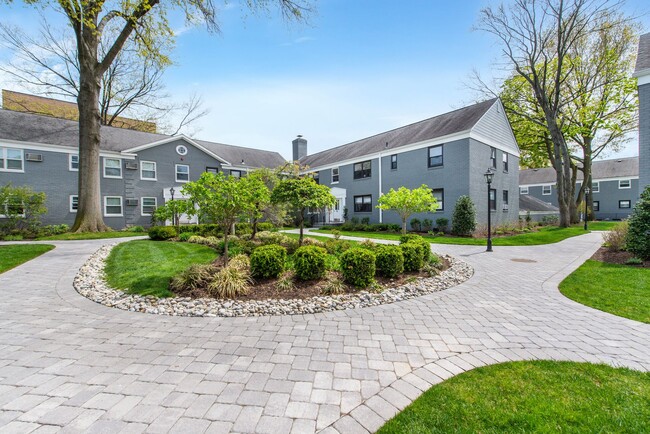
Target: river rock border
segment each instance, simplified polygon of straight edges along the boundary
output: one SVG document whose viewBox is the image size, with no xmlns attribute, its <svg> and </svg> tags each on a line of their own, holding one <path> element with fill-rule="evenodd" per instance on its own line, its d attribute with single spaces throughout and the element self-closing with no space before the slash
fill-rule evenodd
<svg viewBox="0 0 650 434">
<path fill-rule="evenodd" d="M 97 303 L 107 306 L 129 311 L 161 315 L 212 317 L 230 317 L 309 314 L 339 310 L 364 308 L 401 301 L 439 291 L 455 286 L 469 279 L 473 274 L 473 269 L 466 263 L 448 255 L 443 255 L 450 262 L 450 267 L 437 276 L 429 278 L 423 278 L 409 284 L 387 289 L 379 293 L 361 291 L 357 293 L 329 296 L 318 296 L 305 299 L 275 299 L 250 301 L 220 300 L 209 298 L 192 299 L 187 297 L 159 298 L 152 296 L 133 295 L 109 287 L 104 278 L 105 260 L 116 243 L 111 245 L 105 245 L 92 255 L 80 269 L 74 280 L 74 288 L 83 296 Z"/>
</svg>

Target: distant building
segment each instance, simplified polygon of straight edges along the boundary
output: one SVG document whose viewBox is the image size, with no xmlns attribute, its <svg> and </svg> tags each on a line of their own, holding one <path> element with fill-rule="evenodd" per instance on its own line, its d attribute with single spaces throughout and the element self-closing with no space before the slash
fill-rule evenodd
<svg viewBox="0 0 650 434">
<path fill-rule="evenodd" d="M 640 36 L 637 61 L 634 76 L 638 81 L 639 113 L 639 186 L 638 193 L 640 194 L 646 186 L 650 185 L 650 32 Z"/>
<path fill-rule="evenodd" d="M 70 120 L 78 120 L 79 117 L 77 104 L 65 101 L 22 93 L 3 89 L 2 92 L 2 105 L 3 109 L 27 113 L 48 116 Z M 118 116 L 113 121 L 111 126 L 119 128 L 131 129 L 146 132 L 157 133 L 156 123 L 139 120 Z"/>
<path fill-rule="evenodd" d="M 593 197 L 593 210 L 595 218 L 606 220 L 618 220 L 626 218 L 630 215 L 639 195 L 639 157 L 594 161 L 592 165 L 592 180 L 591 193 Z M 556 183 L 556 171 L 552 168 L 543 168 L 539 169 L 528 169 L 519 171 L 520 196 L 529 195 L 554 206 L 558 206 Z M 576 190 L 581 186 L 583 177 L 582 172 L 578 171 L 578 178 Z"/>
</svg>

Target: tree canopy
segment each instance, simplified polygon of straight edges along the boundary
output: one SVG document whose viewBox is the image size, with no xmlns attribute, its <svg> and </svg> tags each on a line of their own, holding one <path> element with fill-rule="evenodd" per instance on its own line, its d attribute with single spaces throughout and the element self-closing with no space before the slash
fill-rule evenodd
<svg viewBox="0 0 650 434">
<path fill-rule="evenodd" d="M 419 187 L 411 190 L 403 186 L 396 190 L 391 188 L 389 192 L 381 196 L 378 200 L 377 208 L 384 210 L 390 210 L 395 212 L 400 216 L 402 223 L 402 233 L 406 235 L 407 221 L 411 215 L 416 213 L 435 212 L 438 207 L 437 201 L 432 191 L 427 185 L 423 184 Z"/>
</svg>

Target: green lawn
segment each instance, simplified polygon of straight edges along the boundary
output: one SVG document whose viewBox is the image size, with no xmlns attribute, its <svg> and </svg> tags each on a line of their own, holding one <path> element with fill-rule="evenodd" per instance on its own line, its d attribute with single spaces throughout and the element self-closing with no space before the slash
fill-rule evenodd
<svg viewBox="0 0 650 434">
<path fill-rule="evenodd" d="M 21 244 L 19 245 L 4 245 L 0 246 L 0 274 L 30 260 L 54 248 L 54 245 L 40 244 Z"/>
<path fill-rule="evenodd" d="M 514 433 L 534 432 L 599 433 L 635 433 L 650 432 L 650 373 L 643 373 L 626 369 L 583 363 L 540 361 L 507 363 L 480 368 L 465 373 L 434 386 L 381 428 L 377 433 Z"/>
<path fill-rule="evenodd" d="M 120 238 L 125 237 L 146 236 L 148 232 L 141 232 L 141 233 L 125 231 L 113 231 L 109 232 L 99 232 L 77 233 L 66 233 L 45 237 L 38 238 L 37 240 L 55 241 L 66 240 L 92 240 L 97 239 Z"/>
<path fill-rule="evenodd" d="M 545 227 L 536 232 L 493 238 L 493 246 L 519 246 L 538 245 L 555 243 L 571 237 L 582 235 L 588 233 L 581 227 L 560 228 L 556 227 Z M 486 245 L 486 240 L 483 238 L 468 238 L 448 236 L 438 236 L 424 235 L 423 237 L 432 243 L 439 244 L 482 245 Z M 356 232 L 342 231 L 341 235 L 351 236 L 365 238 L 399 240 L 400 236 L 399 234 L 376 232 Z M 323 230 L 318 230 L 311 233 L 331 233 L 331 231 Z"/>
<path fill-rule="evenodd" d="M 594 221 L 592 222 L 588 222 L 588 228 L 589 230 L 600 231 L 608 231 L 618 224 L 622 222 L 618 221 Z"/>
<path fill-rule="evenodd" d="M 650 324 L 650 269 L 633 267 L 624 265 L 610 264 L 592 260 L 587 260 L 584 264 L 565 279 L 559 286 L 561 293 L 567 297 L 582 304 L 616 315 Z"/>
<path fill-rule="evenodd" d="M 143 240 L 136 240 L 117 245 L 111 252 L 107 260 L 105 271 L 109 285 L 115 289 L 129 290 L 126 292 L 163 297 L 169 297 L 174 295 L 168 289 L 169 282 L 172 277 L 194 263 L 209 263 L 215 259 L 217 255 L 213 249 L 202 245 L 186 243 Z"/>
</svg>

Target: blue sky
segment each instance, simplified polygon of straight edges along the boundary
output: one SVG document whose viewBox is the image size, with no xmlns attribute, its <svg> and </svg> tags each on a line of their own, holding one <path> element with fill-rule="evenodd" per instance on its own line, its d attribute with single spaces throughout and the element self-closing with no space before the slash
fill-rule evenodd
<svg viewBox="0 0 650 434">
<path fill-rule="evenodd" d="M 458 108 L 472 102 L 476 95 L 465 85 L 473 68 L 489 78 L 499 60 L 499 48 L 487 34 L 472 30 L 480 8 L 489 5 L 487 1 L 468 0 L 460 2 L 425 0 L 320 0 L 317 11 L 306 24 L 286 24 L 275 13 L 245 16 L 238 1 L 230 1 L 220 14 L 221 34 L 211 35 L 201 28 L 185 28 L 180 20 L 176 24 L 179 34 L 173 57 L 175 65 L 164 75 L 169 91 L 179 101 L 192 92 L 201 93 L 211 113 L 197 123 L 195 136 L 203 139 L 278 151 L 288 159 L 291 155 L 291 140 L 299 133 L 308 139 L 310 153 L 345 143 Z M 16 3 L 12 6 L 0 5 L 0 20 L 29 29 L 36 22 L 34 10 Z M 649 10 L 642 0 L 628 2 L 627 11 L 638 15 Z M 622 156 L 637 155 L 634 141 L 618 154 Z M 60 14 L 45 11 L 47 19 L 61 21 Z M 650 28 L 648 14 L 640 18 L 646 31 Z"/>
</svg>

